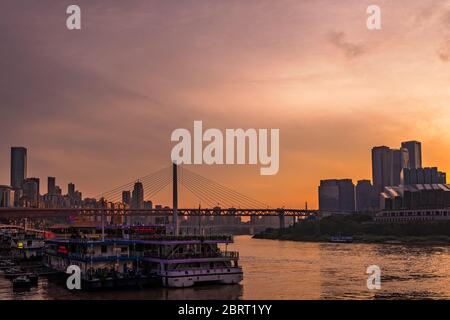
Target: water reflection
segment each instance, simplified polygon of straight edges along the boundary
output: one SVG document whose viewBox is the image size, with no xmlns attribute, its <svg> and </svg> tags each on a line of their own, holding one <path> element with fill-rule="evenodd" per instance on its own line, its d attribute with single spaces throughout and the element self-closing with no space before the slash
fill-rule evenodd
<svg viewBox="0 0 450 320">
<path fill-rule="evenodd" d="M 241 285 L 228 286 L 224 285 L 204 286 L 182 289 L 151 288 L 143 290 L 88 292 L 71 292 L 54 283 L 41 279 L 38 286 L 25 292 L 13 292 L 10 281 L 0 276 L 0 299 L 201 299 L 333 299 L 435 299 L 450 298 L 450 256 L 449 247 L 441 246 L 408 246 L 398 245 L 307 243 L 252 239 L 247 236 L 238 236 L 235 243 L 227 248 L 239 251 L 244 272 L 244 280 Z M 366 269 L 368 265 L 378 265 L 381 269 L 381 290 L 368 290 L 366 284 L 367 278 Z"/>
</svg>

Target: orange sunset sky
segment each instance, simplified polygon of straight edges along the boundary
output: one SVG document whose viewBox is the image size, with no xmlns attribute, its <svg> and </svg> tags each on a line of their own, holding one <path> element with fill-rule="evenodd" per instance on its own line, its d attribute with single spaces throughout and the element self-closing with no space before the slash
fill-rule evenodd
<svg viewBox="0 0 450 320">
<path fill-rule="evenodd" d="M 418 140 L 422 142 L 424 165 L 433 165 L 450 172 L 450 2 L 434 0 L 386 1 L 372 0 L 232 0 L 104 1 L 96 0 L 60 1 L 2 0 L 0 7 L 0 184 L 9 184 L 10 146 L 21 145 L 28 147 L 28 175 L 42 178 L 41 191 L 46 191 L 46 176 L 55 176 L 64 193 L 68 182 L 74 182 L 84 196 L 94 196 L 170 164 L 171 132 L 178 127 L 192 130 L 193 120 L 202 120 L 205 128 L 280 128 L 280 172 L 274 176 L 259 176 L 259 166 L 193 166 L 189 169 L 273 206 L 302 207 L 307 200 L 310 208 L 317 208 L 317 188 L 320 179 L 331 178 L 371 179 L 371 147 L 377 145 L 398 147 L 403 140 Z M 66 6 L 77 3 L 82 9 L 82 31 L 66 30 Z M 366 28 L 366 8 L 371 3 L 381 7 L 382 30 L 371 31 Z M 182 205 L 195 205 L 197 200 L 184 198 Z M 168 196 L 163 195 L 154 202 L 170 203 Z"/>
</svg>

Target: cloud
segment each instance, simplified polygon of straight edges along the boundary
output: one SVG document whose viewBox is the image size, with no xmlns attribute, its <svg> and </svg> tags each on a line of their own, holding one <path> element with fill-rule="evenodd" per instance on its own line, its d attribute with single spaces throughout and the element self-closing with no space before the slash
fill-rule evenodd
<svg viewBox="0 0 450 320">
<path fill-rule="evenodd" d="M 439 59 L 443 62 L 449 62 L 450 60 L 450 40 L 447 40 L 443 42 L 437 52 Z"/>
<path fill-rule="evenodd" d="M 365 50 L 364 46 L 350 42 L 346 40 L 346 34 L 343 32 L 333 32 L 329 34 L 329 40 L 331 43 L 333 45 L 344 53 L 346 57 L 351 58 L 353 58 L 359 56 L 365 52 Z"/>
<path fill-rule="evenodd" d="M 370 146 L 376 143 L 397 143 L 404 132 L 420 140 L 431 132 L 445 132 L 445 126 L 429 125 L 421 110 L 443 122 L 449 118 L 424 107 L 431 104 L 445 111 L 450 93 L 446 91 L 447 72 L 436 56 L 450 62 L 450 38 L 448 32 L 448 10 L 426 10 L 421 13 L 421 31 L 409 23 L 411 11 L 423 6 L 423 0 L 413 0 L 409 11 L 399 2 L 386 1 L 386 31 L 368 33 L 365 27 L 365 13 L 359 1 L 353 0 L 346 7 L 329 0 L 312 1 L 284 0 L 212 1 L 204 0 L 166 1 L 150 0 L 108 1 L 76 0 L 82 9 L 82 32 L 68 32 L 65 27 L 65 8 L 73 1 L 30 1 L 2 0 L 0 18 L 0 184 L 9 182 L 9 148 L 13 143 L 29 147 L 29 173 L 43 178 L 54 174 L 61 185 L 71 180 L 87 195 L 93 195 L 170 163 L 170 132 L 176 128 L 192 128 L 192 120 L 202 120 L 209 128 L 282 128 L 280 177 L 260 178 L 257 168 L 212 167 L 206 175 L 227 185 L 240 184 L 236 187 L 244 193 L 277 205 L 303 205 L 304 200 L 315 201 L 317 180 L 324 175 L 362 177 L 370 176 Z M 409 101 L 385 101 L 384 96 L 423 97 L 424 105 Z M 374 59 L 363 59 L 369 50 Z M 333 58 L 336 54 L 344 56 L 340 62 Z"/>
<path fill-rule="evenodd" d="M 450 7 L 447 1 L 440 1 L 433 1 L 418 9 L 413 18 L 412 24 L 415 29 L 422 29 L 422 32 L 426 29 L 436 29 L 438 33 L 438 38 L 441 38 L 439 47 L 437 48 L 436 53 L 440 61 L 445 62 L 450 62 L 450 33 L 447 31 L 450 26 Z"/>
</svg>

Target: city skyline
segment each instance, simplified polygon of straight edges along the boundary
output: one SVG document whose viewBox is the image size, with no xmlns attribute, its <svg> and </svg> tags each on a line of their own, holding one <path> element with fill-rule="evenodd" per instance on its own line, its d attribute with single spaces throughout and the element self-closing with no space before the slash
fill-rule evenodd
<svg viewBox="0 0 450 320">
<path fill-rule="evenodd" d="M 372 147 L 372 179 L 357 179 L 357 184 L 353 184 L 353 178 L 338 179 L 334 178 L 321 179 L 318 191 L 318 209 L 336 211 L 369 211 L 380 209 L 377 198 L 386 196 L 401 185 L 430 184 L 446 184 L 446 173 L 438 170 L 437 166 L 431 167 L 422 167 L 422 145 L 419 140 L 402 141 L 400 149 L 391 148 L 385 145 Z M 101 200 L 105 192 L 106 201 L 128 205 L 132 208 L 152 208 L 154 200 L 159 198 L 145 196 L 146 191 L 139 178 L 125 186 L 113 188 L 122 196 L 109 198 L 109 191 L 104 191 L 101 195 L 82 197 L 82 192 L 75 189 L 75 185 L 72 181 L 67 184 L 67 193 L 64 193 L 62 188 L 56 184 L 56 176 L 47 176 L 47 192 L 40 192 L 40 178 L 27 176 L 28 163 L 27 158 L 28 150 L 24 147 L 13 146 L 10 150 L 10 189 L 20 191 L 20 193 L 12 192 L 13 202 L 18 206 L 44 207 L 63 206 L 91 206 L 93 200 Z M 185 201 L 188 207 L 192 202 L 188 193 L 193 191 L 188 188 L 181 198 Z M 194 195 L 196 199 L 200 201 L 198 205 L 202 205 L 201 199 Z M 218 202 L 217 206 L 228 207 Z M 0 184 L 4 188 L 8 186 Z"/>
<path fill-rule="evenodd" d="M 383 28 L 378 31 L 369 31 L 365 26 L 368 1 L 348 1 L 345 7 L 330 1 L 283 1 L 227 1 L 213 4 L 209 1 L 166 2 L 140 1 L 113 1 L 115 9 L 108 10 L 90 1 L 79 1 L 84 17 L 82 30 L 71 32 L 65 28 L 65 9 L 70 1 L 19 4 L 15 1 L 5 1 L 0 16 L 3 26 L 0 31 L 8 50 L 0 50 L 2 64 L 0 118 L 0 183 L 9 184 L 9 149 L 11 145 L 23 145 L 29 149 L 29 176 L 56 176 L 63 186 L 72 181 L 87 195 L 95 195 L 166 165 L 170 160 L 170 133 L 177 128 L 189 127 L 193 120 L 203 120 L 206 126 L 220 128 L 280 128 L 280 172 L 274 177 L 260 177 L 256 167 L 244 166 L 200 167 L 208 177 L 274 206 L 303 207 L 306 200 L 312 208 L 317 207 L 317 183 L 326 177 L 371 179 L 370 148 L 377 145 L 398 145 L 399 141 L 417 139 L 423 143 L 423 166 L 438 166 L 442 171 L 450 172 L 449 90 L 448 36 L 445 32 L 447 8 L 442 1 L 411 1 L 406 5 L 389 1 L 378 1 L 383 13 Z M 124 55 L 120 48 L 130 48 Z"/>
</svg>

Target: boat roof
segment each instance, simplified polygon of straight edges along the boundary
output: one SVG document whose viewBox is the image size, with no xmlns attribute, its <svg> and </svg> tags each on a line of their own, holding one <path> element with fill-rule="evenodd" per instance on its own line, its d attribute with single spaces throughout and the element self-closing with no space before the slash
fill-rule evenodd
<svg viewBox="0 0 450 320">
<path fill-rule="evenodd" d="M 156 237 L 152 239 L 143 240 L 139 239 L 112 239 L 96 240 L 76 238 L 70 239 L 61 239 L 55 238 L 46 240 L 46 243 L 52 243 L 61 245 L 68 244 L 91 245 L 112 245 L 116 244 L 120 245 L 139 244 L 160 244 L 164 245 L 183 244 L 210 243 L 232 243 L 233 241 L 232 236 L 207 236 L 203 237 L 187 236 L 162 236 L 160 237 Z"/>
<path fill-rule="evenodd" d="M 99 229 L 103 227 L 96 222 L 87 221 L 83 222 L 78 222 L 71 224 L 56 224 L 48 228 L 51 229 L 69 229 L 86 228 Z M 115 229 L 132 229 L 153 228 L 160 228 L 165 227 L 165 225 L 159 224 L 155 224 L 153 225 L 110 225 L 104 226 L 105 231 L 106 230 Z"/>
</svg>

